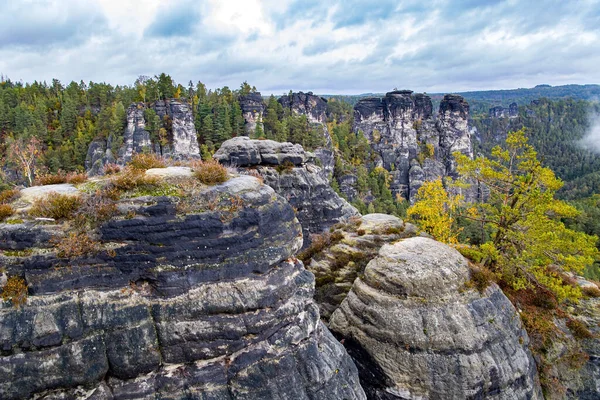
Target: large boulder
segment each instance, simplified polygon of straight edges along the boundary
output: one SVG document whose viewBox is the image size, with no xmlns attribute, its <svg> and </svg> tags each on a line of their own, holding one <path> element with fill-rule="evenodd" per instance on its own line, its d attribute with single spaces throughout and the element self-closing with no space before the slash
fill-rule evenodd
<svg viewBox="0 0 600 400">
<path fill-rule="evenodd" d="M 320 234 L 336 224 L 344 221 L 353 216 L 358 216 L 359 212 L 332 189 L 321 168 L 314 164 L 314 155 L 303 150 L 302 146 L 286 142 L 282 143 L 269 140 L 253 140 L 246 137 L 237 137 L 224 142 L 219 150 L 214 154 L 214 158 L 225 165 L 232 165 L 245 168 L 253 173 L 257 173 L 263 178 L 265 183 L 271 187 L 292 205 L 302 226 L 305 248 L 311 243 L 311 234 Z"/>
<path fill-rule="evenodd" d="M 416 236 L 417 232 L 417 227 L 394 216 L 383 214 L 369 214 L 361 217 L 354 218 L 347 223 L 334 226 L 333 232 L 324 234 L 309 248 L 304 251 L 301 255 L 308 269 L 315 275 L 316 285 L 315 299 L 320 309 L 321 318 L 326 321 L 342 302 L 352 287 L 355 279 L 363 274 L 365 268 L 369 261 L 376 257 L 381 247 L 387 243 L 392 243 L 400 239 Z"/>
<path fill-rule="evenodd" d="M 454 249 L 428 238 L 415 237 L 384 245 L 376 258 L 367 265 L 363 276 L 358 277 L 347 297 L 330 319 L 330 329 L 342 338 L 348 350 L 359 367 L 361 382 L 370 399 L 542 399 L 542 393 L 537 379 L 535 363 L 528 348 L 528 338 L 515 309 L 499 288 L 493 283 L 482 294 L 466 285 L 470 274 L 467 261 Z"/>
<path fill-rule="evenodd" d="M 29 221 L 15 225 L 0 224 L 0 262 L 6 275 L 25 277 L 30 296 L 20 309 L 7 302 L 0 304 L 0 399 L 46 398 L 111 399 L 161 398 L 242 399 L 286 398 L 301 399 L 365 399 L 353 361 L 320 321 L 318 308 L 312 299 L 315 279 L 294 256 L 302 244 L 301 228 L 290 205 L 269 187 L 250 176 L 240 176 L 208 189 L 178 170 L 161 175 L 167 184 L 179 183 L 187 190 L 175 196 L 126 196 L 117 202 L 118 215 L 88 233 L 100 248 L 69 258 L 61 257 L 54 246 L 56 240 L 71 231 L 70 223 L 39 224 Z"/>
</svg>

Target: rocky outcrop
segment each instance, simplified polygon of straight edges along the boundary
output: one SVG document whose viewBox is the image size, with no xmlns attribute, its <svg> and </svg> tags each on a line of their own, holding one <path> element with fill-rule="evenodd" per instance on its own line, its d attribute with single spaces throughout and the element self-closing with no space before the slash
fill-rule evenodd
<svg viewBox="0 0 600 400">
<path fill-rule="evenodd" d="M 517 103 L 513 102 L 506 108 L 502 106 L 497 106 L 490 108 L 488 113 L 490 118 L 494 118 L 498 119 L 503 118 L 518 118 L 518 107 Z"/>
<path fill-rule="evenodd" d="M 430 239 L 417 237 L 382 246 L 378 256 L 367 265 L 363 275 L 357 278 L 349 294 L 330 319 L 330 329 L 342 338 L 348 351 L 356 361 L 367 397 L 373 399 L 543 399 L 536 375 L 536 367 L 528 347 L 528 338 L 515 309 L 498 287 L 492 283 L 482 294 L 465 286 L 470 277 L 467 262 L 456 250 Z"/>
<path fill-rule="evenodd" d="M 327 233 L 320 239 L 320 243 L 326 242 L 327 244 L 323 249 L 311 248 L 301 255 L 305 254 L 311 258 L 304 261 L 308 270 L 315 274 L 316 287 L 315 298 L 320 310 L 321 318 L 327 321 L 331 315 L 339 306 L 345 298 L 357 277 L 363 275 L 365 266 L 378 254 L 380 248 L 387 243 L 391 243 L 403 238 L 412 237 L 417 234 L 417 228 L 413 225 L 405 222 L 394 216 L 383 214 L 369 214 L 358 218 L 354 219 L 345 224 L 340 224 L 331 234 Z M 313 254 L 313 250 L 319 250 Z"/>
<path fill-rule="evenodd" d="M 349 217 L 359 215 L 358 211 L 344 200 L 331 188 L 320 167 L 314 164 L 314 156 L 304 151 L 300 145 L 289 143 L 281 143 L 269 140 L 254 140 L 244 137 L 230 139 L 223 143 L 220 149 L 215 153 L 214 158 L 225 165 L 233 165 L 254 170 L 263 178 L 265 183 L 270 186 L 293 206 L 302 227 L 305 248 L 310 244 L 312 234 L 318 234 L 329 229 L 332 225 L 347 220 Z"/>
<path fill-rule="evenodd" d="M 262 129 L 262 122 L 263 116 L 266 106 L 260 92 L 255 92 L 239 97 L 239 102 L 245 122 L 245 131 L 247 135 L 253 134 L 256 130 L 256 126 L 260 123 Z"/>
<path fill-rule="evenodd" d="M 226 141 L 222 144 L 219 150 L 214 154 L 213 158 L 222 163 L 231 166 L 246 167 L 260 165 L 268 165 L 273 166 L 282 165 L 286 163 L 296 166 L 303 165 L 309 160 L 309 156 L 299 144 L 294 144 L 287 142 L 282 143 L 271 140 L 253 140 L 246 137 L 237 137 Z"/>
<path fill-rule="evenodd" d="M 192 158 L 199 157 L 200 153 L 194 121 L 194 119 L 192 111 L 187 103 L 174 99 L 168 100 L 160 100 L 154 103 L 152 107 L 158 116 L 163 120 L 167 117 L 170 122 L 171 131 L 170 129 L 171 136 L 168 144 L 160 149 L 163 156 L 177 159 L 184 158 Z"/>
<path fill-rule="evenodd" d="M 277 398 L 312 399 L 365 399 L 353 362 L 319 320 L 318 307 L 313 303 L 314 278 L 293 255 L 302 244 L 301 229 L 289 204 L 255 177 L 243 176 L 211 188 L 180 182 L 182 187 L 195 188 L 176 197 L 135 197 L 118 200 L 119 214 L 90 233 L 100 242 L 101 249 L 91 254 L 68 259 L 57 256 L 54 241 L 64 235 L 70 224 L 41 225 L 33 222 L 12 225 L 0 224 L 0 261 L 7 275 L 24 277 L 29 287 L 29 299 L 20 309 L 3 302 L 0 306 L 0 398 L 5 399 L 42 398 L 119 399 L 157 398 L 248 399 Z"/>
<path fill-rule="evenodd" d="M 102 175 L 104 166 L 108 163 L 118 163 L 123 165 L 131 160 L 133 154 L 149 151 L 177 160 L 182 159 L 199 158 L 200 153 L 192 111 L 187 103 L 174 99 L 158 100 L 150 106 L 155 111 L 167 132 L 166 142 L 153 141 L 150 134 L 146 128 L 146 122 L 144 112 L 147 107 L 144 103 L 133 103 L 127 110 L 127 124 L 122 137 L 97 138 L 89 146 L 85 164 L 89 176 Z"/>
<path fill-rule="evenodd" d="M 431 99 L 423 94 L 414 94 L 409 89 L 387 93 L 384 98 L 370 98 L 359 101 L 354 109 L 354 129 L 363 133 L 371 145 L 377 157 L 376 163 L 390 172 L 393 179 L 390 185 L 392 192 L 414 201 L 417 192 L 423 182 L 447 176 L 456 177 L 455 168 L 452 153 L 457 150 L 472 157 L 472 152 L 468 122 L 469 107 L 462 97 L 454 95 L 446 95 L 440 104 L 440 108 L 436 120 L 433 114 Z"/>
<path fill-rule="evenodd" d="M 298 92 L 283 96 L 277 100 L 284 109 L 289 109 L 294 115 L 305 115 L 309 123 L 317 126 L 322 130 L 324 142 L 324 146 L 315 149 L 315 155 L 319 158 L 324 177 L 329 178 L 333 172 L 334 163 L 333 146 L 330 134 L 327 125 L 327 99 L 315 95 L 311 92 L 306 93 Z"/>
</svg>

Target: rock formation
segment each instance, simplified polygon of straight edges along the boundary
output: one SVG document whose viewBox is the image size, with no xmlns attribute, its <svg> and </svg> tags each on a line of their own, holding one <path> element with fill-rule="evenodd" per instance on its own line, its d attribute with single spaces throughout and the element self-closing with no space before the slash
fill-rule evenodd
<svg viewBox="0 0 600 400">
<path fill-rule="evenodd" d="M 260 92 L 255 92 L 240 97 L 239 102 L 245 122 L 245 131 L 247 135 L 251 134 L 255 132 L 257 123 L 262 124 L 263 114 L 266 108 L 266 106 Z"/>
<path fill-rule="evenodd" d="M 67 233 L 69 223 L 46 225 L 29 221 L 9 225 L 0 223 L 0 261 L 7 276 L 23 276 L 29 287 L 29 298 L 21 308 L 0 303 L 0 399 L 48 398 L 113 399 L 161 398 L 244 399 L 280 398 L 307 399 L 366 399 L 358 381 L 356 368 L 340 343 L 336 341 L 319 320 L 318 307 L 313 303 L 314 278 L 293 255 L 302 246 L 301 228 L 289 203 L 254 177 L 242 176 L 211 188 L 178 181 L 181 187 L 195 188 L 178 197 L 126 197 L 116 203 L 120 213 L 91 233 L 102 246 L 96 252 L 67 259 L 55 252 L 54 241 Z M 178 175 L 173 171 L 162 176 Z"/>
<path fill-rule="evenodd" d="M 447 176 L 456 177 L 452 153 L 457 150 L 472 157 L 472 152 L 468 122 L 469 107 L 462 97 L 454 95 L 446 95 L 440 104 L 437 120 L 433 116 L 431 98 L 423 94 L 414 94 L 409 89 L 387 93 L 384 98 L 368 98 L 359 101 L 354 109 L 354 130 L 363 132 L 377 156 L 377 164 L 391 172 L 393 179 L 390 188 L 394 194 L 399 194 L 413 201 L 419 188 L 424 181 Z"/>
<path fill-rule="evenodd" d="M 198 144 L 197 135 L 192 111 L 187 103 L 174 99 L 168 100 L 159 100 L 153 104 L 153 108 L 157 115 L 164 120 L 166 116 L 171 122 L 172 139 L 169 144 L 161 148 L 161 154 L 168 157 L 175 158 L 182 158 L 199 157 L 200 152 Z"/>
<path fill-rule="evenodd" d="M 502 106 L 497 106 L 490 108 L 488 113 L 490 118 L 494 118 L 498 119 L 503 118 L 518 118 L 518 107 L 517 103 L 513 102 L 506 108 Z"/>
<path fill-rule="evenodd" d="M 300 115 L 306 115 L 309 122 L 322 128 L 325 146 L 315 149 L 315 154 L 320 160 L 324 177 L 329 178 L 333 172 L 334 162 L 333 147 L 331 137 L 327 127 L 327 99 L 315 95 L 311 92 L 306 93 L 298 92 L 280 97 L 278 101 L 284 109 L 289 109 L 293 114 Z"/>
<path fill-rule="evenodd" d="M 319 244 L 327 242 L 324 248 L 311 248 L 300 254 L 302 258 L 304 254 L 311 259 L 305 260 L 306 268 L 315 275 L 316 287 L 315 298 L 320 310 L 321 318 L 327 321 L 331 315 L 339 306 L 345 298 L 357 277 L 363 275 L 365 266 L 378 254 L 380 248 L 386 243 L 391 243 L 403 238 L 411 237 L 417 234 L 417 227 L 394 216 L 383 214 L 369 214 L 358 218 L 354 219 L 345 224 L 340 224 L 331 234 L 326 233 Z"/>
<path fill-rule="evenodd" d="M 359 367 L 362 385 L 369 399 L 543 399 L 537 379 L 535 363 L 527 346 L 529 340 L 515 309 L 499 288 L 494 283 L 481 293 L 466 286 L 469 276 L 467 262 L 456 250 L 427 238 L 415 237 L 382 246 L 378 256 L 368 264 L 362 277 L 358 277 L 346 298 L 330 319 L 330 329 L 342 338 L 346 347 Z"/>
<path fill-rule="evenodd" d="M 146 123 L 144 113 L 147 106 L 143 103 L 134 103 L 127 110 L 127 125 L 121 138 L 110 137 L 106 139 L 100 138 L 93 141 L 89 146 L 86 161 L 86 169 L 91 176 L 102 174 L 104 165 L 108 163 L 116 163 L 124 164 L 132 159 L 133 154 L 149 150 L 166 157 L 177 159 L 197 158 L 200 154 L 192 112 L 187 103 L 174 99 L 156 101 L 151 107 L 162 121 L 168 121 L 169 129 L 166 144 L 152 142 L 150 134 L 146 129 Z M 115 143 L 122 139 L 122 146 L 117 144 L 115 149 Z"/>
<path fill-rule="evenodd" d="M 352 216 L 359 215 L 358 211 L 333 191 L 327 179 L 323 176 L 322 169 L 314 164 L 314 155 L 304 151 L 300 145 L 289 143 L 281 143 L 269 140 L 252 140 L 246 137 L 239 137 L 225 141 L 219 150 L 215 153 L 214 158 L 224 164 L 253 169 L 263 178 L 266 184 L 270 186 L 293 206 L 302 227 L 305 247 L 309 245 L 311 234 L 321 233 L 335 224 L 343 221 Z"/>
</svg>

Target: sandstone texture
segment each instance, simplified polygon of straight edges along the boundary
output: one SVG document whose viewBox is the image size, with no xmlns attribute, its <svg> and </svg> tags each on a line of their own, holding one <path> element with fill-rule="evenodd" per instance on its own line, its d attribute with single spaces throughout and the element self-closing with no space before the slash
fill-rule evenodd
<svg viewBox="0 0 600 400">
<path fill-rule="evenodd" d="M 168 126 L 167 135 L 167 143 L 161 143 L 152 140 L 146 126 L 144 112 L 147 107 L 144 103 L 133 103 L 127 110 L 127 123 L 122 138 L 115 138 L 111 136 L 107 139 L 97 138 L 89 145 L 85 166 L 90 176 L 102 175 L 104 166 L 108 163 L 118 163 L 122 165 L 130 161 L 134 154 L 150 151 L 162 156 L 178 160 L 180 159 L 199 158 L 200 154 L 192 110 L 187 103 L 174 99 L 158 100 L 149 107 L 154 110 L 161 121 Z M 117 141 L 122 139 L 122 144 L 118 146 Z"/>
<path fill-rule="evenodd" d="M 320 161 L 323 176 L 329 180 L 334 168 L 334 157 L 332 140 L 327 125 L 327 99 L 315 95 L 311 92 L 305 93 L 299 92 L 280 97 L 278 101 L 284 109 L 289 109 L 294 115 L 305 115 L 309 123 L 322 129 L 324 144 L 322 147 L 315 149 L 315 154 Z"/>
<path fill-rule="evenodd" d="M 253 134 L 256 130 L 257 124 L 261 124 L 261 128 L 263 128 L 262 123 L 263 115 L 265 111 L 266 107 L 260 92 L 257 92 L 239 97 L 239 103 L 242 110 L 242 114 L 245 121 L 245 131 L 247 135 Z"/>
<path fill-rule="evenodd" d="M 469 279 L 468 263 L 456 250 L 427 238 L 415 237 L 384 245 L 376 258 L 368 264 L 362 277 L 357 278 L 347 297 L 331 317 L 329 324 L 332 331 L 340 337 L 359 368 L 362 384 L 369 399 L 542 399 L 542 394 L 536 376 L 535 363 L 527 346 L 529 340 L 514 307 L 496 285 L 489 286 L 482 294 L 464 286 Z"/>
<path fill-rule="evenodd" d="M 363 132 L 377 156 L 376 163 L 392 173 L 391 191 L 395 194 L 399 194 L 414 202 L 416 194 L 423 182 L 445 177 L 457 178 L 456 167 L 452 155 L 456 150 L 472 157 L 471 139 L 468 124 L 469 106 L 462 97 L 454 95 L 446 95 L 441 102 L 437 118 L 433 114 L 432 102 L 429 96 L 422 94 L 414 94 L 409 89 L 387 93 L 384 98 L 370 98 L 359 100 L 354 109 L 354 130 Z M 476 197 L 476 187 L 465 196 L 469 199 Z"/>
<path fill-rule="evenodd" d="M 309 249 L 303 254 L 307 254 L 311 257 L 305 261 L 307 268 L 315 275 L 316 283 L 315 299 L 320 309 L 321 318 L 327 321 L 331 315 L 340 305 L 350 290 L 356 278 L 362 275 L 367 264 L 376 257 L 381 247 L 387 243 L 391 243 L 403 238 L 417 236 L 417 227 L 394 216 L 383 214 L 369 214 L 352 220 L 347 223 L 334 226 L 335 230 L 331 234 L 327 234 L 321 239 L 328 242 L 322 249 L 316 248 L 314 253 Z"/>
<path fill-rule="evenodd" d="M 290 205 L 270 188 L 251 176 L 241 176 L 214 187 L 200 187 L 178 197 L 126 197 L 118 201 L 119 214 L 89 233 L 102 244 L 97 252 L 72 258 L 59 257 L 52 241 L 69 231 L 70 223 L 43 225 L 28 221 L 15 225 L 0 224 L 0 262 L 5 275 L 24 277 L 29 288 L 29 299 L 18 309 L 7 302 L 0 304 L 0 398 L 5 399 L 184 399 L 365 399 L 354 364 L 342 346 L 320 322 L 318 308 L 313 301 L 314 278 L 294 256 L 302 244 L 301 228 Z"/>
<path fill-rule="evenodd" d="M 321 168 L 314 164 L 314 156 L 304 151 L 301 145 L 289 143 L 281 143 L 269 140 L 253 140 L 246 137 L 237 137 L 224 142 L 219 150 L 214 154 L 214 158 L 223 164 L 243 167 L 260 175 L 266 184 L 273 188 L 277 193 L 287 200 L 294 209 L 302 226 L 305 247 L 310 244 L 312 234 L 319 234 L 328 229 L 334 224 L 344 221 L 353 216 L 359 215 L 358 211 L 332 189 L 327 178 L 325 178 Z"/>
</svg>

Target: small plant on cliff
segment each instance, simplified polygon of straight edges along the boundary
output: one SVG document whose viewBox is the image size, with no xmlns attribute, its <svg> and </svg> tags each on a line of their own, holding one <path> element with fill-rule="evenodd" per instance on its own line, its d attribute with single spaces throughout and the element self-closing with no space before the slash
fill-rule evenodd
<svg viewBox="0 0 600 400">
<path fill-rule="evenodd" d="M 12 276 L 8 278 L 6 283 L 2 291 L 2 299 L 6 302 L 10 301 L 13 306 L 17 308 L 25 304 L 27 299 L 28 293 L 27 285 L 24 279 L 20 277 L 16 276 Z"/>
<path fill-rule="evenodd" d="M 136 169 L 145 170 L 153 168 L 165 168 L 166 164 L 164 159 L 156 154 L 136 153 L 132 158 L 128 165 Z"/>
<path fill-rule="evenodd" d="M 121 171 L 121 167 L 118 165 L 113 163 L 109 163 L 105 165 L 103 171 L 105 175 L 113 175 L 118 173 Z"/>
<path fill-rule="evenodd" d="M 65 220 L 72 219 L 83 201 L 78 196 L 65 195 L 57 193 L 51 193 L 45 197 L 39 198 L 35 200 L 29 212 L 30 216 L 35 217 L 52 218 L 56 220 Z"/>
<path fill-rule="evenodd" d="M 78 228 L 83 229 L 87 228 L 92 229 L 107 221 L 118 213 L 116 205 L 109 192 L 98 190 L 91 196 L 87 196 L 83 201 L 81 205 L 76 212 L 74 218 L 75 224 Z"/>
<path fill-rule="evenodd" d="M 215 160 L 209 160 L 207 161 L 198 161 L 193 163 L 192 167 L 194 175 L 201 182 L 207 185 L 214 185 L 226 182 L 229 178 L 229 176 L 226 168 Z"/>
<path fill-rule="evenodd" d="M 19 197 L 20 193 L 19 190 L 15 189 L 8 189 L 0 192 L 0 204 L 8 204 L 15 200 Z"/>
<path fill-rule="evenodd" d="M 101 250 L 100 243 L 92 239 L 87 233 L 80 232 L 78 233 L 72 233 L 56 241 L 57 255 L 62 258 L 75 258 L 97 254 Z"/>
<path fill-rule="evenodd" d="M 5 204 L 0 204 L 0 221 L 2 221 L 8 217 L 12 216 L 14 214 L 14 210 L 12 207 L 12 206 Z"/>
<path fill-rule="evenodd" d="M 112 177 L 110 181 L 110 187 L 118 191 L 126 191 L 135 189 L 141 186 L 155 186 L 159 184 L 159 177 L 146 176 L 144 170 L 139 169 L 128 166 L 119 174 Z"/>
<path fill-rule="evenodd" d="M 421 228 L 435 239 L 445 243 L 454 244 L 458 244 L 458 235 L 460 231 L 456 226 L 455 214 L 456 214 L 458 205 L 461 199 L 460 197 L 451 197 L 443 186 L 441 179 L 424 183 L 419 189 L 417 195 L 417 202 L 407 210 L 408 217 L 415 221 Z"/>
<path fill-rule="evenodd" d="M 283 163 L 276 166 L 276 170 L 279 174 L 288 173 L 294 170 L 294 165 L 291 161 L 287 160 L 283 162 Z"/>
</svg>

